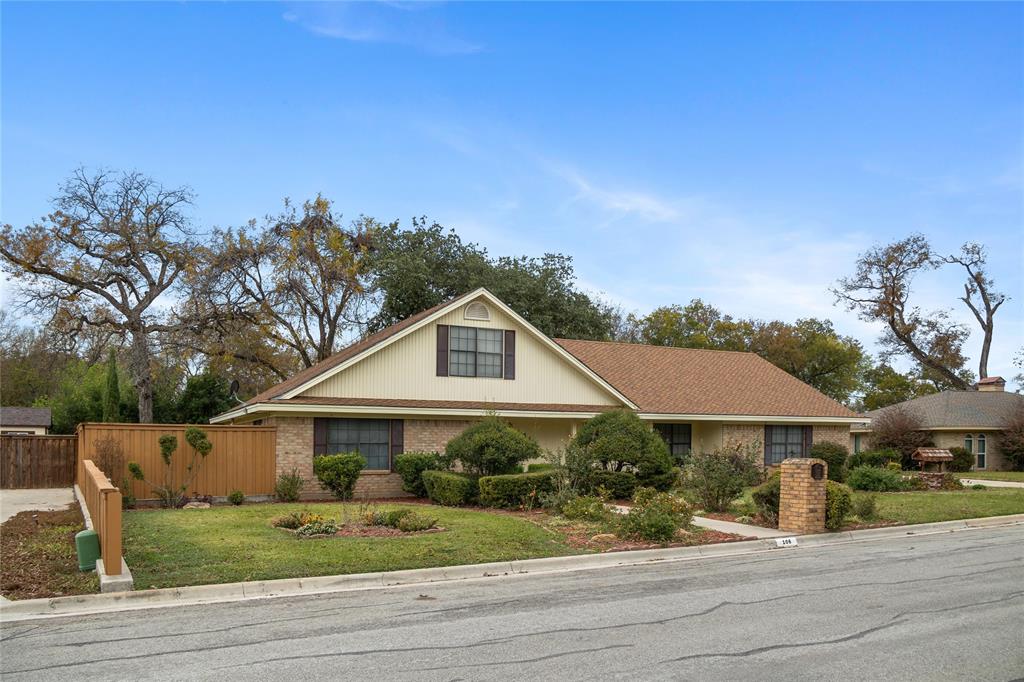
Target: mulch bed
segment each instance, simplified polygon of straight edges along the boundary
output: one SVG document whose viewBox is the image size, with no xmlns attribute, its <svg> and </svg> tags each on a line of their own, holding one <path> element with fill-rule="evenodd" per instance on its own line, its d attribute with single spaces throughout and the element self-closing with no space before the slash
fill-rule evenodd
<svg viewBox="0 0 1024 682">
<path fill-rule="evenodd" d="M 385 526 L 371 526 L 350 524 L 340 527 L 336 533 L 330 535 L 322 534 L 307 536 L 298 536 L 304 539 L 317 539 L 335 537 L 403 537 L 444 532 L 448 529 L 441 527 L 437 527 L 419 531 L 402 531 L 396 528 Z M 278 528 L 292 534 L 297 534 L 297 530 L 285 528 Z"/>
<path fill-rule="evenodd" d="M 0 525 L 0 593 L 10 599 L 23 599 L 53 597 L 94 592 L 98 592 L 98 580 L 94 573 L 79 571 L 73 535 L 84 529 L 84 519 L 76 503 L 61 511 L 23 511 Z"/>
</svg>

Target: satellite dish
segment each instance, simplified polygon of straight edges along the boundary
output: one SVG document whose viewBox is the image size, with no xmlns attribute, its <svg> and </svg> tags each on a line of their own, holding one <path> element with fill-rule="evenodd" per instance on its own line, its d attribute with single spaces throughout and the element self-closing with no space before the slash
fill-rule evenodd
<svg viewBox="0 0 1024 682">
<path fill-rule="evenodd" d="M 230 384 L 229 388 L 230 394 L 238 403 L 242 404 L 243 402 L 237 397 L 237 393 L 240 387 L 240 382 L 235 378 Z"/>
</svg>

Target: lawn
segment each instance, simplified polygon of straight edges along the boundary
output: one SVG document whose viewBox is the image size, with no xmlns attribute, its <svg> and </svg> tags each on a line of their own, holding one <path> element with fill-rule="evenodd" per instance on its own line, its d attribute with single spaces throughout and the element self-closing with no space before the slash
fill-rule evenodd
<svg viewBox="0 0 1024 682">
<path fill-rule="evenodd" d="M 982 480 L 1011 481 L 1016 482 L 1024 482 L 1024 472 L 1014 471 L 974 471 L 955 474 L 958 478 L 962 478 Z"/>
<path fill-rule="evenodd" d="M 906 524 L 912 524 L 1024 513 L 1024 489 L 990 489 L 941 492 L 877 493 L 877 513 L 879 518 L 891 520 Z"/>
<path fill-rule="evenodd" d="M 136 589 L 325 575 L 385 571 L 556 556 L 581 552 L 568 546 L 562 536 L 514 515 L 421 505 L 406 505 L 435 518 L 446 531 L 397 537 L 335 537 L 323 539 L 304 539 L 269 525 L 273 517 L 304 509 L 337 519 L 343 515 L 340 503 L 300 504 L 257 504 L 196 510 L 142 510 L 125 512 L 123 519 L 125 557 L 135 579 Z M 346 512 L 354 519 L 359 505 L 345 505 Z M 385 505 L 388 510 L 402 505 Z"/>
</svg>

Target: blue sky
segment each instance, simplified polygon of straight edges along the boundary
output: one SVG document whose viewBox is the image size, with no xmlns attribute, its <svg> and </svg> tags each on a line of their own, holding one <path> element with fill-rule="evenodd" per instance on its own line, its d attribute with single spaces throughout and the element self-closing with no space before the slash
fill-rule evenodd
<svg viewBox="0 0 1024 682">
<path fill-rule="evenodd" d="M 2 3 L 2 221 L 20 225 L 43 215 L 61 179 L 79 165 L 143 170 L 168 185 L 189 184 L 199 196 L 193 213 L 198 227 L 234 225 L 279 209 L 282 198 L 304 199 L 322 191 L 343 213 L 390 219 L 426 214 L 498 254 L 571 253 L 584 286 L 633 311 L 700 297 L 733 315 L 772 318 L 827 317 L 871 347 L 879 330 L 835 306 L 827 288 L 867 246 L 921 231 L 945 252 L 972 238 L 989 246 L 992 275 L 1013 299 L 999 312 L 990 372 L 1012 376 L 1011 357 L 1024 338 L 1024 5 L 1020 4 L 604 4 Z M 953 307 L 958 318 L 971 322 L 958 300 L 960 274 L 950 269 L 919 278 L 917 299 L 924 308 Z M 968 349 L 976 357 L 980 334 L 975 331 Z"/>
</svg>

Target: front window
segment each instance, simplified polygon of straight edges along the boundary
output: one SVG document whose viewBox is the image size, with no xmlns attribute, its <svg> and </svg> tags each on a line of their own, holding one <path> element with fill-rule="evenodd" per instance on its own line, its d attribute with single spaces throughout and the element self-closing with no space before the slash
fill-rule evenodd
<svg viewBox="0 0 1024 682">
<path fill-rule="evenodd" d="M 769 440 L 766 446 L 768 464 L 777 465 L 787 458 L 805 456 L 804 447 L 804 428 L 800 426 L 771 426 Z"/>
<path fill-rule="evenodd" d="M 503 330 L 488 329 L 473 327 L 450 326 L 450 351 L 449 374 L 453 376 L 502 378 Z"/>
<path fill-rule="evenodd" d="M 691 450 L 692 432 L 692 428 L 690 424 L 655 424 L 656 429 L 668 445 L 671 454 L 677 462 L 682 462 Z"/>
<path fill-rule="evenodd" d="M 862 434 L 854 434 L 854 453 L 861 453 L 861 444 Z"/>
<path fill-rule="evenodd" d="M 963 446 L 966 451 L 973 454 L 973 439 L 971 434 L 967 434 L 964 438 L 964 444 Z"/>
<path fill-rule="evenodd" d="M 357 452 L 367 460 L 366 470 L 389 470 L 390 421 L 386 419 L 366 419 L 329 418 L 322 420 L 325 422 L 323 442 L 314 443 L 314 455 Z"/>
<path fill-rule="evenodd" d="M 984 434 L 979 434 L 977 437 L 977 452 L 976 456 L 977 460 L 976 467 L 979 469 L 985 469 L 987 464 L 986 459 L 986 438 Z"/>
</svg>

